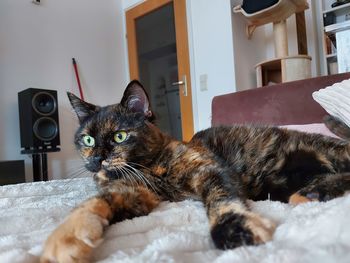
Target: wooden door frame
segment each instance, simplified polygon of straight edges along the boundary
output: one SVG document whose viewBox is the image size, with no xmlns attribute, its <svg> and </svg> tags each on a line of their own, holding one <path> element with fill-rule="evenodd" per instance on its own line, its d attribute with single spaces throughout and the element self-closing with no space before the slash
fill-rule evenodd
<svg viewBox="0 0 350 263">
<path fill-rule="evenodd" d="M 170 3 L 173 3 L 174 10 L 175 24 L 176 42 L 178 66 L 178 78 L 180 81 L 185 74 L 187 83 L 187 96 L 185 96 L 179 91 L 180 99 L 182 129 L 182 136 L 184 141 L 189 141 L 192 137 L 194 133 L 193 113 L 192 104 L 192 93 L 191 86 L 190 67 L 189 54 L 188 37 L 186 11 L 186 0 L 146 0 L 133 8 L 126 11 L 125 17 L 126 17 L 127 40 L 128 48 L 129 70 L 131 80 L 132 79 L 139 79 L 139 74 L 137 50 L 136 29 L 136 19 L 160 8 Z"/>
</svg>

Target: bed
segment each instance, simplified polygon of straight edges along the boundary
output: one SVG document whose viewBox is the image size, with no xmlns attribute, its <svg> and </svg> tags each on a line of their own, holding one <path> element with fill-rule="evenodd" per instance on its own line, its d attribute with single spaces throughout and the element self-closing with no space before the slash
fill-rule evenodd
<svg viewBox="0 0 350 263">
<path fill-rule="evenodd" d="M 277 262 L 293 263 L 298 262 L 350 262 L 350 225 L 347 220 L 350 216 L 350 195 L 323 203 L 311 202 L 296 206 L 268 200 L 250 203 L 251 209 L 275 221 L 278 225 L 272 241 L 259 246 L 243 246 L 233 250 L 222 251 L 215 249 L 209 235 L 209 227 L 204 209 L 201 203 L 196 201 L 185 201 L 176 203 L 164 202 L 149 215 L 128 220 L 110 226 L 106 232 L 104 241 L 94 252 L 93 261 L 102 263 L 117 262 Z M 97 194 L 92 178 L 78 178 L 2 186 L 0 189 L 0 263 L 31 263 L 38 262 L 44 241 L 52 231 L 65 217 L 71 210 L 84 200 Z M 311 124 L 321 132 L 325 131 L 319 124 L 326 112 L 309 97 L 313 91 L 350 77 L 350 73 L 333 76 L 294 82 L 219 96 L 213 99 L 213 125 L 254 122 L 282 125 L 292 124 L 297 125 L 291 128 L 300 128 L 300 125 Z M 287 108 L 293 105 L 293 110 Z"/>
</svg>

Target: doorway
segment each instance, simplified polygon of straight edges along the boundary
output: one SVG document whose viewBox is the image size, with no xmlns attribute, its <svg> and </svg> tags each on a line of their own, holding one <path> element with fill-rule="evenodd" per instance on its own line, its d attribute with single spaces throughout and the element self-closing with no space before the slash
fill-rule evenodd
<svg viewBox="0 0 350 263">
<path fill-rule="evenodd" d="M 171 135 L 178 140 L 190 140 L 193 134 L 193 120 L 191 86 L 189 72 L 189 64 L 185 0 L 148 0 L 126 12 L 127 25 L 128 47 L 130 78 L 135 79 L 139 79 L 149 94 L 152 109 L 155 114 L 157 126 L 163 131 Z"/>
</svg>

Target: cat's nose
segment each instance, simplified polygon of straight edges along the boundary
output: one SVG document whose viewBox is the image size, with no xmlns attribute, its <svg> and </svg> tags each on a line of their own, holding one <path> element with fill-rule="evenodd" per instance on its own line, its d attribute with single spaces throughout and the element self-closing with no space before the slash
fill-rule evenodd
<svg viewBox="0 0 350 263">
<path fill-rule="evenodd" d="M 102 157 L 93 157 L 93 162 L 97 165 L 101 165 L 102 161 Z"/>
<path fill-rule="evenodd" d="M 92 157 L 86 165 L 85 165 L 88 170 L 92 172 L 97 172 L 101 169 L 102 157 Z"/>
</svg>

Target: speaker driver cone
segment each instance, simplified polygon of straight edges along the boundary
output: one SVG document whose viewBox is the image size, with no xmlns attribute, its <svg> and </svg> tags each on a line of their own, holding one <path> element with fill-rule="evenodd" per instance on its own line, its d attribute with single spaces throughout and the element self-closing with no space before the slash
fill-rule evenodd
<svg viewBox="0 0 350 263">
<path fill-rule="evenodd" d="M 58 132 L 58 125 L 56 121 L 54 119 L 46 117 L 43 117 L 36 120 L 33 126 L 33 131 L 36 137 L 41 140 L 44 141 L 49 141 L 53 139 L 57 136 Z"/>
<path fill-rule="evenodd" d="M 56 110 L 56 106 L 57 107 L 55 98 L 50 94 L 46 92 L 40 92 L 36 94 L 35 95 L 32 99 L 32 106 L 35 111 L 39 114 L 46 116 L 50 115 Z"/>
</svg>

